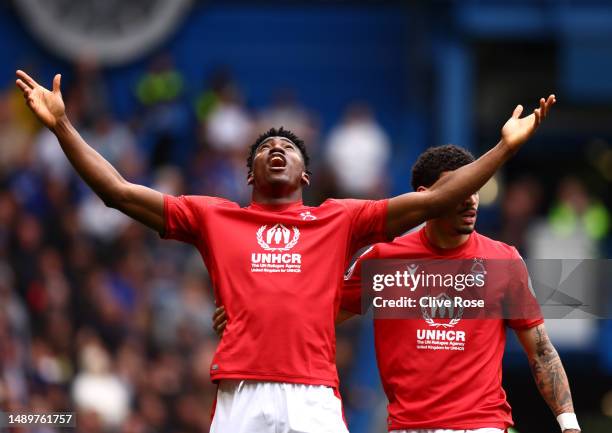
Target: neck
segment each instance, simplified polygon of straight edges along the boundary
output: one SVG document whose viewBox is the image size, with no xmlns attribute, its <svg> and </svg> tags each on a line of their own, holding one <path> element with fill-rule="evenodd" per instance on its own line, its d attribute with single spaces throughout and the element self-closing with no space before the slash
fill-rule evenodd
<svg viewBox="0 0 612 433">
<path fill-rule="evenodd" d="M 292 203 L 302 201 L 302 189 L 297 189 L 292 192 L 288 194 L 276 194 L 264 192 L 254 188 L 252 194 L 252 202 L 271 205 Z"/>
<path fill-rule="evenodd" d="M 431 244 L 441 249 L 451 249 L 459 247 L 468 241 L 470 234 L 450 233 L 450 229 L 441 226 L 433 221 L 428 221 L 425 227 L 425 233 Z"/>
</svg>

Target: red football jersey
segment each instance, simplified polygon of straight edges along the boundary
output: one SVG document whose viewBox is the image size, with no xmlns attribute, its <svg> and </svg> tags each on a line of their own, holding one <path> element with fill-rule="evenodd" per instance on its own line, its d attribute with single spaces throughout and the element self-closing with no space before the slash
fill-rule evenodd
<svg viewBox="0 0 612 433">
<path fill-rule="evenodd" d="M 529 299 L 537 312 L 528 319 L 456 319 L 439 326 L 430 316 L 419 319 L 374 319 L 376 356 L 382 383 L 388 399 L 388 430 L 413 429 L 473 429 L 489 427 L 504 429 L 513 424 L 511 410 L 502 387 L 502 359 L 506 342 L 505 325 L 518 329 L 526 329 L 543 323 L 540 310 L 530 289 L 526 268 L 523 272 L 506 273 L 507 282 L 500 282 L 512 288 L 514 299 Z M 466 243 L 454 249 L 440 249 L 431 244 L 426 235 L 423 228 L 387 243 L 378 244 L 365 252 L 347 274 L 342 292 L 341 309 L 361 314 L 361 277 L 362 263 L 369 259 L 493 259 L 509 260 L 524 266 L 515 248 L 473 232 Z"/>
<path fill-rule="evenodd" d="M 361 247 L 385 239 L 387 201 L 328 200 L 319 207 L 304 206 L 301 202 L 283 205 L 265 205 L 254 203 L 244 209 L 229 200 L 203 196 L 185 196 L 175 197 L 166 195 L 164 199 L 165 237 L 190 243 L 198 248 L 210 274 L 217 305 L 224 305 L 229 320 L 210 367 L 211 379 L 244 379 L 338 386 L 338 378 L 335 363 L 335 336 L 334 321 L 338 310 L 344 270 L 353 254 Z"/>
</svg>

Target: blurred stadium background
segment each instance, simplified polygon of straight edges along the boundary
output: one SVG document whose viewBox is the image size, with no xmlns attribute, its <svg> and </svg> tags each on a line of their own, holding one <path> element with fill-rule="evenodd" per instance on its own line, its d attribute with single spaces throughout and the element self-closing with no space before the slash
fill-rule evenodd
<svg viewBox="0 0 612 433">
<path fill-rule="evenodd" d="M 379 197 L 408 191 L 410 168 L 417 155 L 428 146 L 454 142 L 480 154 L 497 142 L 500 128 L 518 102 L 532 110 L 539 97 L 555 92 L 559 101 L 546 125 L 482 192 L 478 231 L 517 246 L 526 258 L 608 258 L 612 252 L 610 229 L 612 154 L 612 1 L 579 0 L 433 1 L 282 1 L 19 0 L 0 2 L 0 409 L 5 410 L 77 410 L 78 432 L 189 433 L 208 432 L 209 412 L 215 388 L 208 379 L 209 360 L 218 341 L 211 331 L 212 302 L 207 274 L 195 249 L 164 241 L 101 203 L 73 173 L 53 136 L 34 121 L 14 86 L 14 69 L 24 69 L 45 85 L 60 71 L 70 117 L 88 141 L 128 178 L 166 192 L 220 195 L 246 204 L 250 196 L 246 185 L 245 148 L 256 134 L 273 125 L 285 125 L 306 139 L 313 157 L 314 184 L 306 200 L 313 205 L 330 196 Z M 568 371 L 578 417 L 585 432 L 612 432 L 612 322 L 603 320 L 559 320 L 547 325 Z M 371 321 L 366 318 L 339 327 L 338 361 L 348 422 L 352 433 L 385 432 L 385 396 L 381 393 L 373 352 Z M 526 360 L 516 342 L 510 337 L 504 367 L 504 382 L 520 433 L 557 431 L 558 426 L 535 388 Z"/>
</svg>

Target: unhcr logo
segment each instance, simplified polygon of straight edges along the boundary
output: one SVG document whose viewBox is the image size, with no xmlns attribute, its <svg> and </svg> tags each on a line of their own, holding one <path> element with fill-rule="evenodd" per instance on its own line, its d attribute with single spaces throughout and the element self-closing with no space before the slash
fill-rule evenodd
<svg viewBox="0 0 612 433">
<path fill-rule="evenodd" d="M 279 223 L 269 228 L 265 225 L 261 226 L 258 230 L 256 234 L 258 244 L 266 251 L 287 251 L 293 248 L 298 242 L 300 235 L 299 229 L 294 226 L 290 229 Z"/>
<path fill-rule="evenodd" d="M 443 294 L 438 295 L 435 299 L 442 302 L 436 302 L 431 308 L 431 318 L 453 318 L 454 312 L 454 307 L 451 298 L 445 293 L 441 293 Z M 446 303 L 450 305 L 449 307 L 445 307 Z"/>
</svg>

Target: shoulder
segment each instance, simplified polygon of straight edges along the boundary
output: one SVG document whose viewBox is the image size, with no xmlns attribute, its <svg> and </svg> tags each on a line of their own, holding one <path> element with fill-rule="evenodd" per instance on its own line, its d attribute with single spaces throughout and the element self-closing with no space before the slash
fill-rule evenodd
<svg viewBox="0 0 612 433">
<path fill-rule="evenodd" d="M 421 229 L 417 228 L 409 232 L 397 237 L 392 241 L 387 243 L 395 245 L 411 245 L 416 243 L 420 244 L 422 243 L 421 238 Z"/>
<path fill-rule="evenodd" d="M 377 213 L 386 211 L 388 204 L 388 199 L 376 200 L 350 199 L 337 199 L 331 198 L 322 203 L 318 208 L 325 209 L 336 209 L 353 214 L 351 215 Z"/>
<path fill-rule="evenodd" d="M 175 196 L 165 195 L 165 200 L 172 203 L 177 204 L 181 204 L 193 207 L 209 207 L 213 206 L 226 207 L 239 207 L 237 203 L 231 201 L 223 198 L 210 196 L 200 195 L 185 195 Z"/>
<path fill-rule="evenodd" d="M 205 218 L 205 216 L 214 213 L 223 209 L 228 209 L 239 208 L 237 204 L 221 198 L 208 196 L 194 195 L 182 195 L 178 196 L 164 195 L 164 218 L 174 218 L 180 215 L 184 218 Z"/>
<path fill-rule="evenodd" d="M 329 198 L 324 201 L 318 208 L 336 208 L 347 209 L 356 207 L 361 205 L 364 200 L 350 199 L 343 199 Z"/>
<path fill-rule="evenodd" d="M 204 201 L 210 206 L 229 207 L 234 208 L 238 208 L 240 207 L 238 203 L 232 201 L 224 198 L 219 197 L 203 196 L 197 196 L 195 197 L 200 197 Z"/>
<path fill-rule="evenodd" d="M 522 258 L 515 247 L 506 243 L 491 238 L 476 232 L 474 232 L 476 244 L 478 249 L 485 252 L 488 258 L 511 259 Z"/>
<path fill-rule="evenodd" d="M 424 255 L 424 247 L 420 239 L 419 230 L 416 230 L 406 234 L 395 238 L 394 240 L 386 242 L 379 242 L 370 247 L 363 255 L 365 259 L 383 258 L 404 257 L 414 255 Z"/>
<path fill-rule="evenodd" d="M 363 204 L 367 201 L 351 199 L 339 199 L 331 198 L 326 200 L 318 206 L 310 209 L 315 210 L 324 215 L 330 216 L 334 216 L 342 218 L 348 218 L 351 222 L 357 214 L 363 209 Z"/>
<path fill-rule="evenodd" d="M 400 248 L 404 250 L 408 249 L 422 249 L 424 246 L 421 237 L 421 229 L 415 229 L 411 231 L 395 238 L 391 241 L 379 244 L 382 248 Z"/>
<path fill-rule="evenodd" d="M 365 206 L 388 202 L 388 199 L 375 200 L 361 199 L 354 199 L 348 198 L 344 199 L 330 198 L 324 201 L 319 207 L 337 207 L 352 208 Z"/>
</svg>

